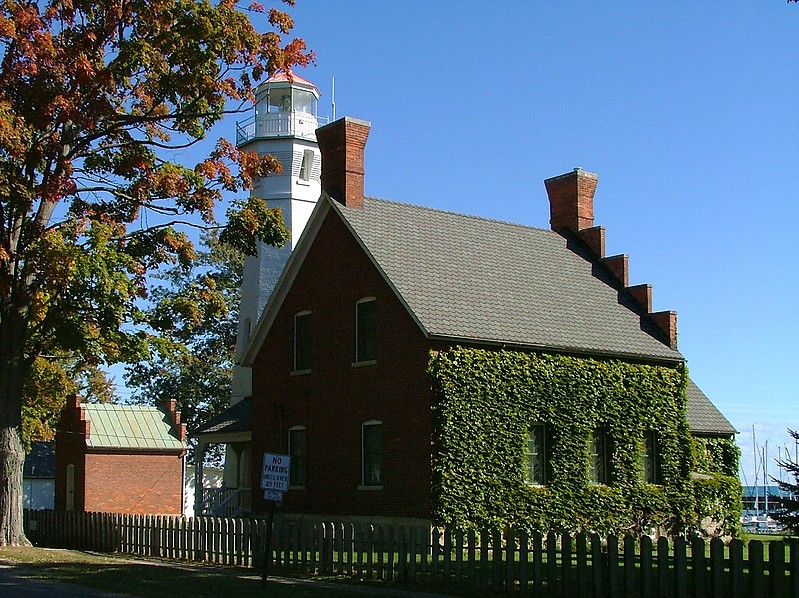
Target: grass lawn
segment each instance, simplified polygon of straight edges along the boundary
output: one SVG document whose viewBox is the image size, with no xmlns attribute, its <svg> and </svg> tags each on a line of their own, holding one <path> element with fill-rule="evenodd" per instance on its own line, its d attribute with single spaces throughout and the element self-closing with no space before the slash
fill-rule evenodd
<svg viewBox="0 0 799 598">
<path fill-rule="evenodd" d="M 0 547 L 0 562 L 20 568 L 20 576 L 59 581 L 105 591 L 157 598 L 199 598 L 205 596 L 223 596 L 227 598 L 249 597 L 260 594 L 278 598 L 289 597 L 348 597 L 360 588 L 343 587 L 293 580 L 269 580 L 265 590 L 261 590 L 259 573 L 251 570 L 127 559 L 69 550 L 35 548 L 31 547 Z"/>
</svg>

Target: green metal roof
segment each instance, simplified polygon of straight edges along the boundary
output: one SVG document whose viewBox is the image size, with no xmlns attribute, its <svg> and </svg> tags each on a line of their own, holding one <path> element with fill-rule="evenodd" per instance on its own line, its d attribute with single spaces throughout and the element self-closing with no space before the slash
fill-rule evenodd
<svg viewBox="0 0 799 598">
<path fill-rule="evenodd" d="M 174 433 L 174 425 L 168 412 L 157 407 L 130 405 L 83 404 L 87 420 L 91 422 L 90 433 L 85 442 L 88 448 L 160 449 L 182 449 L 186 447 Z"/>
</svg>

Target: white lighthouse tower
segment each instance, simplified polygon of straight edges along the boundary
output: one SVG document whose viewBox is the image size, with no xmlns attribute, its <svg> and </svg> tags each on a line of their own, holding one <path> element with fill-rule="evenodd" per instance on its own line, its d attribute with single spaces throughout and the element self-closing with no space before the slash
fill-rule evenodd
<svg viewBox="0 0 799 598">
<path fill-rule="evenodd" d="M 255 115 L 246 121 L 237 123 L 237 144 L 239 148 L 256 151 L 260 155 L 272 154 L 282 164 L 282 173 L 269 176 L 257 182 L 252 194 L 266 200 L 270 207 L 281 207 L 284 220 L 291 233 L 289 241 L 282 249 L 259 244 L 257 257 L 248 257 L 245 263 L 235 359 L 239 361 L 249 342 L 249 338 L 289 256 L 300 236 L 321 193 L 321 156 L 314 132 L 319 125 L 317 110 L 320 93 L 315 85 L 296 75 L 279 72 L 257 87 Z M 231 405 L 252 394 L 251 369 L 237 366 L 234 370 Z"/>
<path fill-rule="evenodd" d="M 237 125 L 237 146 L 242 149 L 253 150 L 262 155 L 274 155 L 282 165 L 282 173 L 271 175 L 256 182 L 252 194 L 266 200 L 269 207 L 280 207 L 285 223 L 290 232 L 290 239 L 284 247 L 278 248 L 259 243 L 257 256 L 248 257 L 245 262 L 236 347 L 236 362 L 240 360 L 249 343 L 250 337 L 285 265 L 302 232 L 321 193 L 321 156 L 314 133 L 320 124 L 317 109 L 320 94 L 316 86 L 296 75 L 278 73 L 257 87 L 255 115 Z M 194 513 L 232 516 L 249 512 L 251 501 L 251 403 L 242 399 L 252 396 L 252 369 L 234 365 L 231 404 L 227 410 L 199 427 L 195 432 Z M 224 444 L 226 448 L 222 488 L 204 487 L 203 461 L 206 448 L 212 444 Z"/>
</svg>

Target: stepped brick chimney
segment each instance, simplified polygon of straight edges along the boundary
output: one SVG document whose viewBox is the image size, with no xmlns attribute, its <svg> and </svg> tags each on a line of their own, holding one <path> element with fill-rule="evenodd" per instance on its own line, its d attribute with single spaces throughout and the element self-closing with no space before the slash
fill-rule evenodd
<svg viewBox="0 0 799 598">
<path fill-rule="evenodd" d="M 552 230 L 568 238 L 570 233 L 579 237 L 593 253 L 597 262 L 602 264 L 617 282 L 620 292 L 626 292 L 638 305 L 642 314 L 646 315 L 660 330 L 665 338 L 665 343 L 673 349 L 677 349 L 677 315 L 674 311 L 652 312 L 652 285 L 645 284 L 629 286 L 629 275 L 628 256 L 624 254 L 605 257 L 605 227 L 594 226 L 593 200 L 598 178 L 596 174 L 576 168 L 571 172 L 544 180 L 550 203 L 550 224 Z"/>
<path fill-rule="evenodd" d="M 362 207 L 364 194 L 364 152 L 371 125 L 369 122 L 349 117 L 345 117 L 317 129 L 316 134 L 322 158 L 322 169 L 321 180 L 322 190 L 328 193 L 335 200 L 348 207 Z"/>
</svg>

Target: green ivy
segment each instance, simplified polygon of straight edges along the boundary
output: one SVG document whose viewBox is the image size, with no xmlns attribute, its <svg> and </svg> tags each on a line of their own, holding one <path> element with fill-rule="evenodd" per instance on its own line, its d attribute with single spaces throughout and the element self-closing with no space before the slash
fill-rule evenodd
<svg viewBox="0 0 799 598">
<path fill-rule="evenodd" d="M 586 531 L 602 533 L 646 532 L 656 527 L 673 533 L 697 525 L 700 519 L 691 475 L 696 451 L 687 425 L 685 389 L 688 374 L 683 366 L 669 367 L 565 356 L 456 348 L 431 355 L 430 370 L 435 387 L 436 455 L 434 466 L 435 516 L 441 523 L 458 527 L 509 527 L 546 531 Z M 544 422 L 548 428 L 549 483 L 541 488 L 525 483 L 525 450 L 529 425 Z M 588 439 L 593 428 L 605 427 L 611 440 L 611 476 L 609 485 L 590 485 Z M 644 431 L 656 431 L 659 443 L 661 485 L 646 484 L 643 476 Z M 726 498 L 713 504 L 716 511 L 728 503 Z"/>
</svg>

